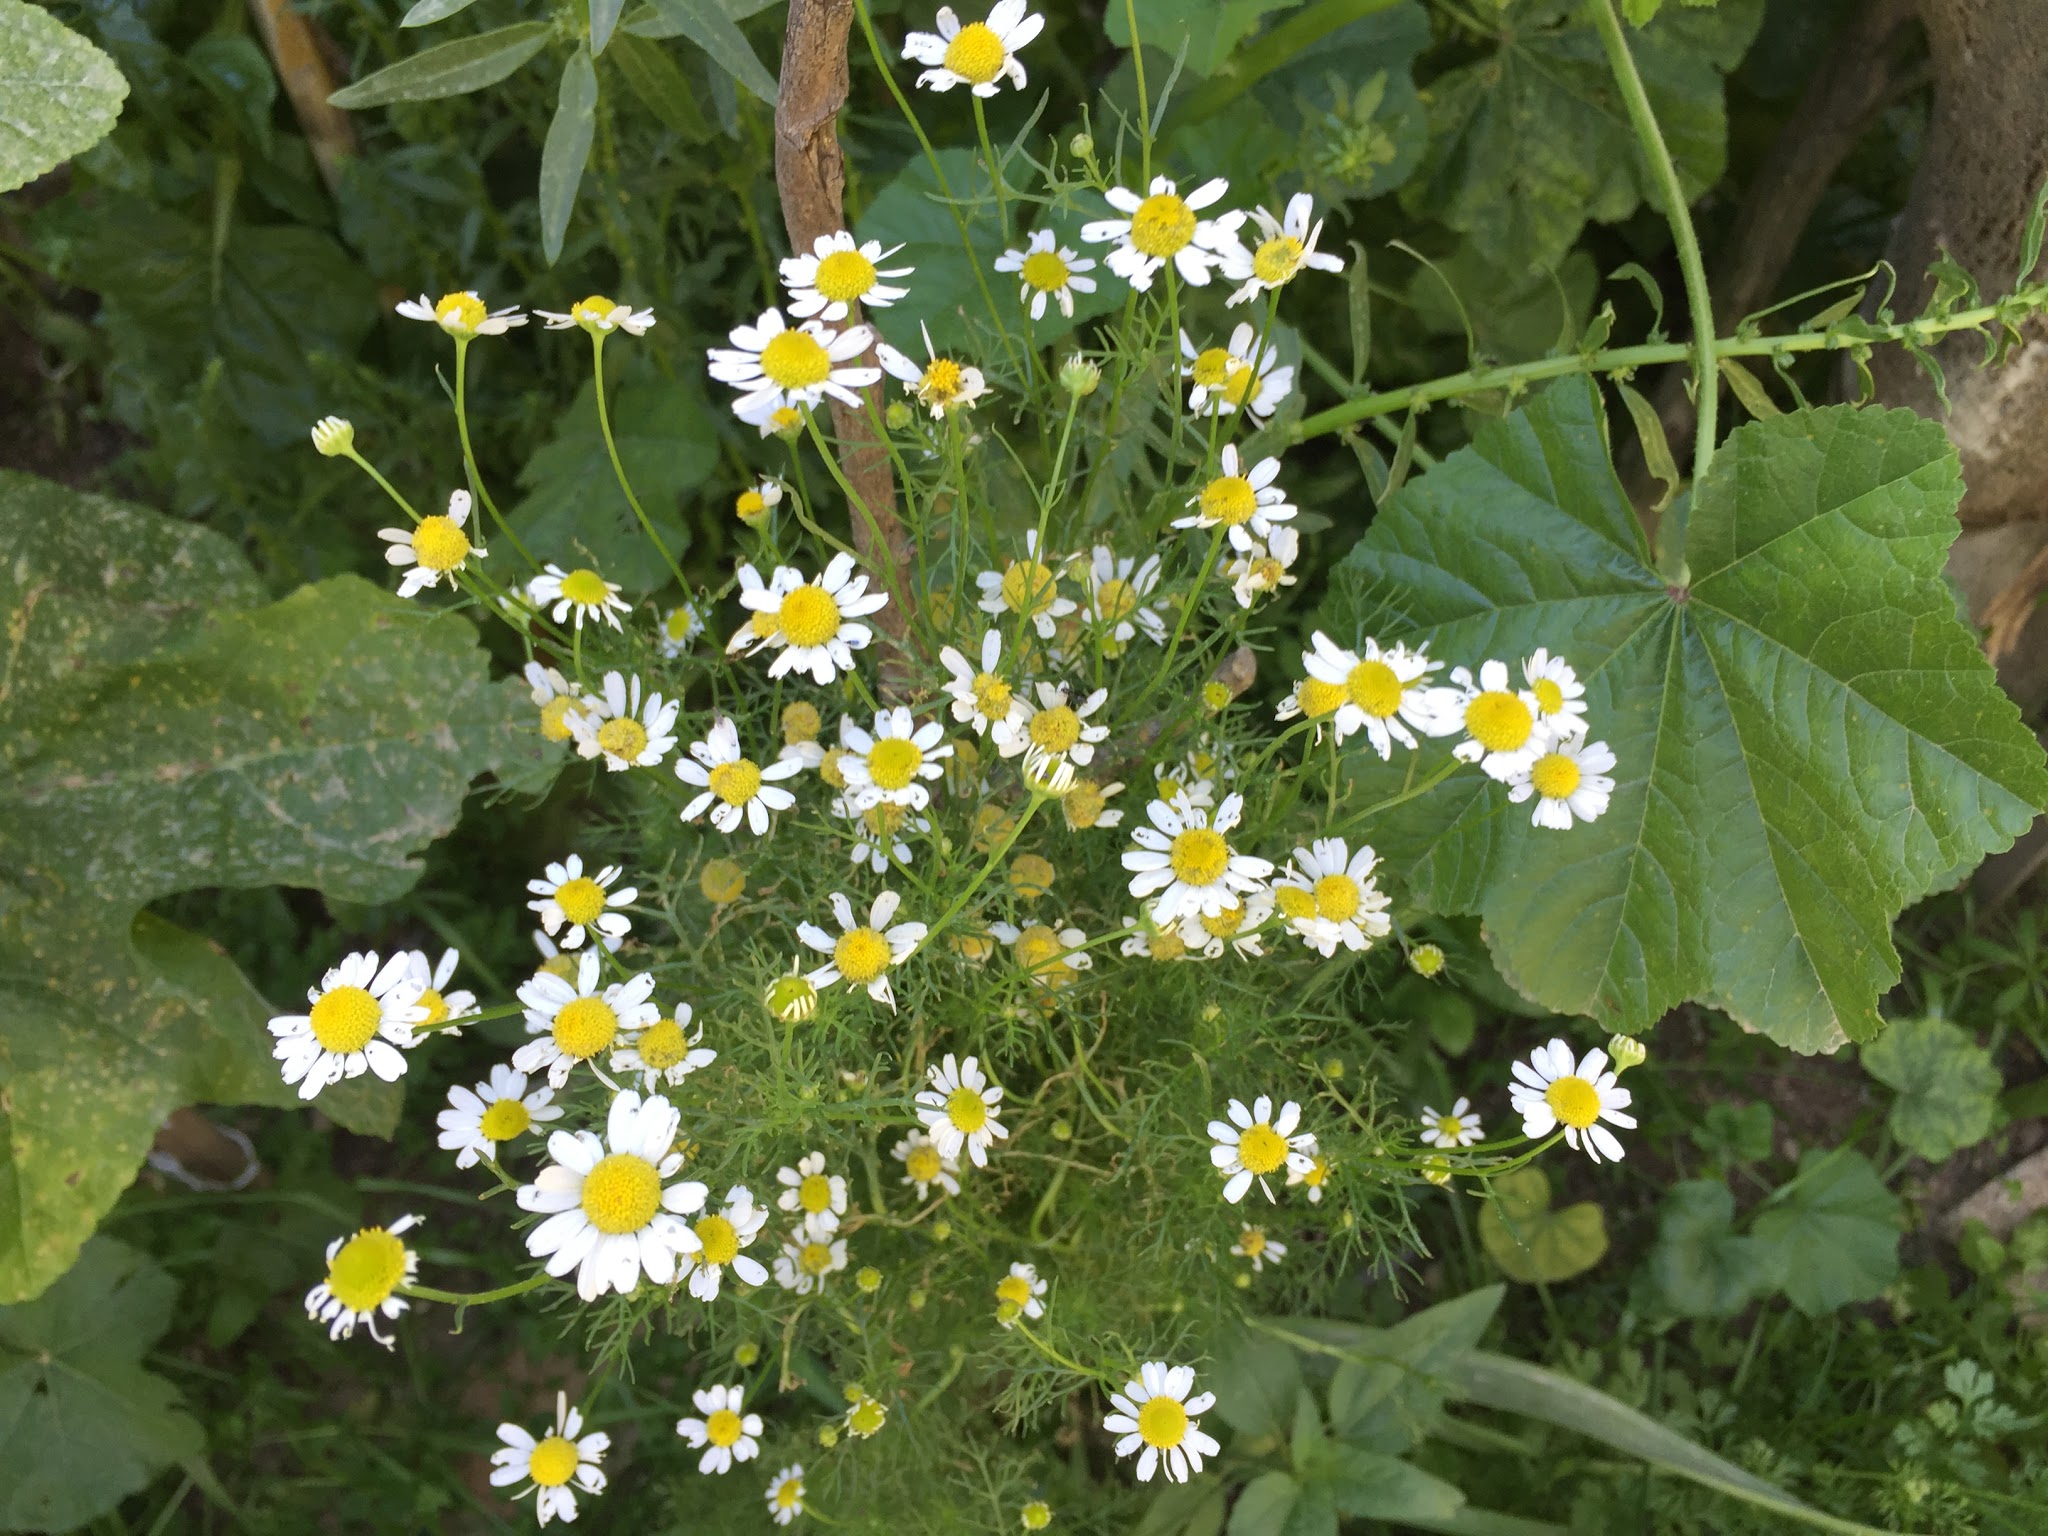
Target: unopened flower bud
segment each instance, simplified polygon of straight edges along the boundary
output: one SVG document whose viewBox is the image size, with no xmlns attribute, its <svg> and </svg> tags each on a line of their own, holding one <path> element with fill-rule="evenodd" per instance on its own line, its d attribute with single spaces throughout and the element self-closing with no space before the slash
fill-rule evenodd
<svg viewBox="0 0 2048 1536">
<path fill-rule="evenodd" d="M 348 454 L 353 450 L 353 428 L 350 422 L 338 416 L 328 415 L 315 423 L 310 434 L 313 445 L 321 455 L 330 457 Z"/>
<path fill-rule="evenodd" d="M 940 1220 L 934 1223 L 931 1230 L 934 1241 L 943 1242 L 949 1240 L 952 1229 L 949 1221 Z"/>
<path fill-rule="evenodd" d="M 1612 1060 L 1614 1073 L 1618 1075 L 1641 1064 L 1647 1059 L 1647 1048 L 1635 1037 L 1617 1033 L 1608 1041 L 1608 1053 Z"/>
<path fill-rule="evenodd" d="M 804 1022 L 815 1014 L 818 1003 L 817 988 L 805 976 L 794 973 L 777 978 L 767 989 L 766 998 L 768 1008 L 777 1019 L 786 1023 Z"/>
<path fill-rule="evenodd" d="M 1408 954 L 1409 968 L 1416 974 L 1426 979 L 1432 979 L 1441 974 L 1446 966 L 1446 955 L 1441 947 L 1433 943 L 1424 943 L 1415 946 Z"/>
<path fill-rule="evenodd" d="M 1035 747 L 1026 753 L 1023 764 L 1022 775 L 1026 786 L 1037 794 L 1056 797 L 1064 796 L 1075 782 L 1075 767 L 1065 758 Z"/>
<path fill-rule="evenodd" d="M 1070 140 L 1068 151 L 1078 159 L 1087 160 L 1093 157 L 1095 147 L 1092 136 L 1084 132 L 1077 132 Z"/>
<path fill-rule="evenodd" d="M 752 1341 L 744 1341 L 736 1348 L 734 1354 L 735 1363 L 743 1369 L 750 1368 L 757 1363 L 760 1357 L 760 1351 L 758 1345 Z"/>
<path fill-rule="evenodd" d="M 879 1290 L 883 1282 L 883 1276 L 880 1270 L 872 1266 L 864 1266 L 856 1273 L 855 1282 L 859 1290 L 866 1294 L 872 1294 Z"/>
<path fill-rule="evenodd" d="M 914 413 L 906 401 L 896 400 L 888 404 L 885 411 L 885 423 L 891 431 L 901 431 L 910 426 L 914 419 Z"/>
<path fill-rule="evenodd" d="M 1058 376 L 1061 387 L 1069 393 L 1079 397 L 1085 397 L 1094 392 L 1100 383 L 1101 371 L 1098 365 L 1080 354 L 1073 354 L 1062 364 Z"/>
<path fill-rule="evenodd" d="M 820 1427 L 817 1437 L 820 1448 L 829 1449 L 835 1447 L 839 1439 L 839 1433 L 836 1426 L 828 1424 Z"/>
<path fill-rule="evenodd" d="M 1053 1139 L 1058 1142 L 1065 1142 L 1071 1140 L 1073 1133 L 1073 1126 L 1070 1120 L 1064 1117 L 1060 1117 L 1055 1120 L 1050 1128 Z"/>
<path fill-rule="evenodd" d="M 745 893 L 745 874 L 741 866 L 731 859 L 719 858 L 708 861 L 700 872 L 700 889 L 705 898 L 715 905 L 722 906 L 738 900 Z"/>
</svg>

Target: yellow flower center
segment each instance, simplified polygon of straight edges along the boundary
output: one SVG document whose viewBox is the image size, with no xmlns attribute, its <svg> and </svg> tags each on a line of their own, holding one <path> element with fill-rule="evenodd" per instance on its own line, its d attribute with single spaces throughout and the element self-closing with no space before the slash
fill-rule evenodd
<svg viewBox="0 0 2048 1536">
<path fill-rule="evenodd" d="M 445 514 L 432 514 L 422 519 L 413 531 L 411 542 L 415 556 L 419 564 L 434 572 L 448 572 L 461 564 L 470 551 L 470 543 L 463 531 Z"/>
<path fill-rule="evenodd" d="M 1186 950 L 1186 945 L 1176 930 L 1168 929 L 1151 936 L 1149 942 L 1150 957 L 1155 961 L 1168 962 L 1181 958 Z"/>
<path fill-rule="evenodd" d="M 559 1435 L 551 1435 L 537 1443 L 530 1455 L 529 1474 L 538 1486 L 557 1487 L 567 1484 L 576 1471 L 580 1460 L 577 1445 Z"/>
<path fill-rule="evenodd" d="M 715 1446 L 730 1448 L 741 1439 L 743 1432 L 743 1420 L 739 1414 L 729 1409 L 720 1409 L 711 1413 L 705 1421 L 706 1438 Z"/>
<path fill-rule="evenodd" d="M 562 579 L 560 587 L 561 595 L 579 607 L 592 608 L 600 607 L 609 596 L 609 586 L 599 573 L 587 568 L 578 568 Z"/>
<path fill-rule="evenodd" d="M 715 796 L 728 805 L 737 807 L 744 806 L 754 798 L 762 783 L 761 769 L 752 761 L 744 757 L 733 761 L 716 765 L 708 773 L 708 787 Z"/>
<path fill-rule="evenodd" d="M 960 394 L 963 383 L 963 371 L 958 363 L 948 358 L 936 358 L 931 361 L 921 377 L 918 387 L 918 395 L 928 404 L 944 405 L 951 402 Z"/>
<path fill-rule="evenodd" d="M 1253 560 L 1249 567 L 1250 582 L 1257 590 L 1272 590 L 1277 588 L 1286 571 L 1286 566 L 1276 557 L 1268 555 Z"/>
<path fill-rule="evenodd" d="M 708 861 L 700 872 L 700 889 L 705 898 L 716 905 L 724 905 L 738 900 L 745 892 L 745 871 L 736 861 L 721 858 Z"/>
<path fill-rule="evenodd" d="M 1304 254 L 1302 244 L 1290 235 L 1282 234 L 1264 241 L 1253 255 L 1253 274 L 1263 283 L 1269 286 L 1277 286 L 1286 282 L 1295 274 Z"/>
<path fill-rule="evenodd" d="M 486 306 L 473 294 L 462 292 L 443 295 L 436 304 L 434 310 L 437 322 L 452 333 L 472 335 L 487 318 Z"/>
<path fill-rule="evenodd" d="M 1490 752 L 1511 752 L 1519 749 L 1529 740 L 1535 722 L 1526 704 L 1512 692 L 1488 691 L 1477 694 L 1465 708 L 1464 722 L 1469 736 Z"/>
<path fill-rule="evenodd" d="M 1277 906 L 1283 915 L 1291 920 L 1300 920 L 1314 917 L 1318 913 L 1314 892 L 1295 886 L 1278 886 L 1274 892 Z"/>
<path fill-rule="evenodd" d="M 1033 924 L 1021 932 L 1013 947 L 1017 961 L 1026 970 L 1043 981 L 1056 982 L 1071 979 L 1071 968 L 1064 963 L 1065 947 L 1055 930 L 1041 924 Z"/>
<path fill-rule="evenodd" d="M 1028 733 L 1033 743 L 1049 752 L 1060 753 L 1071 749 L 1079 741 L 1082 729 L 1080 718 L 1070 706 L 1058 705 L 1038 711 L 1030 721 Z"/>
<path fill-rule="evenodd" d="M 990 720 L 1001 720 L 1007 716 L 1013 699 L 1013 690 L 1005 680 L 993 674 L 984 672 L 976 675 L 972 683 L 972 695 L 976 709 L 981 716 Z"/>
<path fill-rule="evenodd" d="M 1096 607 L 1098 615 L 1106 623 L 1114 625 L 1129 619 L 1140 607 L 1138 594 L 1133 586 L 1124 580 L 1113 578 L 1102 583 L 1096 592 Z"/>
<path fill-rule="evenodd" d="M 1255 1175 L 1264 1176 L 1272 1173 L 1284 1165 L 1288 1151 L 1287 1141 L 1269 1125 L 1260 1123 L 1242 1131 L 1238 1144 L 1238 1155 L 1241 1166 Z"/>
<path fill-rule="evenodd" d="M 799 1479 L 789 1478 L 776 1486 L 773 1496 L 776 1506 L 780 1509 L 793 1509 L 799 1507 L 803 1492 L 803 1485 Z"/>
<path fill-rule="evenodd" d="M 666 1070 L 685 1061 L 689 1048 L 689 1043 L 679 1024 L 672 1019 L 663 1019 L 650 1027 L 637 1038 L 635 1048 L 643 1064 L 649 1069 Z"/>
<path fill-rule="evenodd" d="M 893 837 L 900 831 L 909 815 L 908 807 L 891 804 L 885 802 L 868 808 L 862 812 L 861 821 L 866 830 L 876 838 Z"/>
<path fill-rule="evenodd" d="M 828 1210 L 832 1203 L 832 1188 L 830 1178 L 821 1172 L 804 1176 L 797 1187 L 798 1203 L 803 1210 L 815 1214 Z"/>
<path fill-rule="evenodd" d="M 960 29 L 947 46 L 943 59 L 944 67 L 973 85 L 984 85 L 993 82 L 1007 63 L 1007 51 L 998 35 L 983 22 L 972 22 Z"/>
<path fill-rule="evenodd" d="M 1086 830 L 1096 825 L 1106 808 L 1106 799 L 1098 785 L 1088 780 L 1077 780 L 1061 802 L 1069 825 L 1075 829 Z"/>
<path fill-rule="evenodd" d="M 596 739 L 602 751 L 631 763 L 636 762 L 645 751 L 649 741 L 648 733 L 638 720 L 622 715 L 608 720 L 600 727 Z"/>
<path fill-rule="evenodd" d="M 1132 216 L 1130 243 L 1141 253 L 1156 258 L 1170 258 L 1187 246 L 1192 239 L 1197 225 L 1196 213 L 1179 197 L 1171 193 L 1157 193 L 1144 199 Z"/>
<path fill-rule="evenodd" d="M 1268 1240 L 1262 1229 L 1254 1227 L 1245 1228 L 1241 1236 L 1239 1245 L 1245 1257 L 1256 1258 L 1263 1254 Z"/>
<path fill-rule="evenodd" d="M 644 1158 L 628 1153 L 614 1153 L 601 1160 L 584 1179 L 580 1205 L 587 1218 L 599 1231 L 613 1235 L 636 1232 L 647 1226 L 659 1209 L 663 1190 L 657 1168 Z"/>
<path fill-rule="evenodd" d="M 532 1125 L 531 1115 L 523 1102 L 515 1097 L 495 1100 L 484 1112 L 480 1121 L 480 1132 L 485 1139 L 495 1143 L 502 1143 L 527 1131 Z"/>
<path fill-rule="evenodd" d="M 1346 699 L 1349 691 L 1345 685 L 1331 683 L 1312 676 L 1304 679 L 1297 690 L 1297 700 L 1304 715 L 1310 718 L 1321 718 L 1333 713 Z"/>
<path fill-rule="evenodd" d="M 376 1035 L 382 1022 L 382 1006 L 366 989 L 354 986 L 338 986 L 327 991 L 310 1008 L 310 1025 L 315 1038 L 325 1050 L 339 1054 L 351 1054 L 363 1050 Z"/>
<path fill-rule="evenodd" d="M 603 323 L 618 306 L 606 296 L 594 294 L 572 304 L 571 315 L 578 323 Z"/>
<path fill-rule="evenodd" d="M 740 1252 L 739 1232 L 729 1219 L 719 1214 L 711 1214 L 698 1219 L 693 1229 L 701 1245 L 700 1261 L 705 1265 L 718 1266 L 729 1264 Z"/>
<path fill-rule="evenodd" d="M 573 980 L 577 967 L 577 958 L 571 953 L 557 953 L 543 961 L 537 969 L 541 972 L 554 975 L 564 980 Z"/>
<path fill-rule="evenodd" d="M 1369 716 L 1383 720 L 1392 716 L 1400 709 L 1405 690 L 1401 679 L 1392 667 L 1380 660 L 1368 659 L 1360 662 L 1349 672 L 1344 691 L 1353 704 Z"/>
<path fill-rule="evenodd" d="M 1211 936 L 1220 939 L 1228 939 L 1240 930 L 1247 914 L 1241 901 L 1213 915 L 1205 914 L 1200 918 L 1201 927 Z"/>
<path fill-rule="evenodd" d="M 760 352 L 760 364 L 763 375 L 772 383 L 783 390 L 799 390 L 815 387 L 829 379 L 832 363 L 826 348 L 809 333 L 802 330 L 786 329 L 773 336 Z"/>
<path fill-rule="evenodd" d="M 1319 1154 L 1314 1157 L 1310 1169 L 1302 1175 L 1302 1182 L 1310 1188 L 1320 1188 L 1326 1181 L 1331 1170 L 1327 1159 Z"/>
<path fill-rule="evenodd" d="M 922 1184 L 929 1184 L 936 1181 L 942 1171 L 942 1159 L 935 1146 L 926 1144 L 914 1147 L 906 1154 L 905 1165 L 907 1174 L 915 1181 Z"/>
<path fill-rule="evenodd" d="M 596 881 L 588 877 L 580 876 L 560 884 L 554 893 L 554 899 L 570 923 L 580 926 L 592 925 L 606 909 L 606 898 L 604 890 Z"/>
<path fill-rule="evenodd" d="M 1253 368 L 1249 363 L 1239 359 L 1233 359 L 1231 365 L 1219 391 L 1220 395 L 1233 407 L 1240 407 L 1251 393 L 1255 377 Z"/>
<path fill-rule="evenodd" d="M 618 1028 L 617 1015 L 608 1003 L 597 997 L 579 997 L 561 1008 L 553 1021 L 552 1036 L 559 1050 L 565 1055 L 579 1060 L 594 1056 L 611 1045 Z"/>
<path fill-rule="evenodd" d="M 1531 691 L 1536 699 L 1539 712 L 1545 716 L 1561 712 L 1566 702 L 1562 686 L 1550 677 L 1540 677 L 1531 686 Z"/>
<path fill-rule="evenodd" d="M 1032 1289 L 1029 1281 L 1021 1276 L 1012 1274 L 999 1281 L 995 1289 L 998 1300 L 1021 1310 L 1032 1300 Z"/>
<path fill-rule="evenodd" d="M 448 1019 L 450 1012 L 449 1006 L 440 991 L 431 987 L 423 991 L 417 1001 L 418 1005 L 426 1009 L 426 1018 L 413 1026 L 417 1030 L 431 1029 Z"/>
<path fill-rule="evenodd" d="M 1057 599 L 1057 580 L 1055 574 L 1041 562 L 1027 559 L 1013 562 L 1005 572 L 1000 589 L 1001 600 L 1011 611 L 1021 614 L 1034 615 L 1051 608 Z"/>
<path fill-rule="evenodd" d="M 383 1228 L 370 1228 L 355 1233 L 328 1264 L 328 1290 L 352 1313 L 373 1312 L 389 1298 L 405 1276 L 406 1252 L 402 1240 Z"/>
<path fill-rule="evenodd" d="M 1021 266 L 1020 275 L 1027 285 L 1044 293 L 1056 293 L 1067 285 L 1071 273 L 1067 262 L 1052 250 L 1041 250 L 1027 255 Z"/>
<path fill-rule="evenodd" d="M 832 1264 L 831 1245 L 820 1242 L 809 1242 L 801 1246 L 798 1256 L 798 1266 L 803 1273 L 813 1276 L 820 1276 L 830 1271 Z"/>
<path fill-rule="evenodd" d="M 571 695 L 563 694 L 550 699 L 540 710 L 540 730 L 545 740 L 557 742 L 569 739 L 572 734 L 566 723 L 566 717 L 576 704 Z"/>
<path fill-rule="evenodd" d="M 1314 885 L 1314 900 L 1318 915 L 1330 921 L 1341 923 L 1353 917 L 1362 905 L 1363 893 L 1358 883 L 1347 874 L 1333 873 L 1319 878 Z"/>
<path fill-rule="evenodd" d="M 1215 884 L 1225 874 L 1230 854 L 1228 844 L 1221 834 L 1209 829 L 1197 827 L 1182 832 L 1173 839 L 1169 849 L 1169 866 L 1177 879 L 1190 886 L 1203 887 Z"/>
<path fill-rule="evenodd" d="M 835 747 L 824 751 L 819 768 L 820 777 L 829 786 L 836 789 L 845 789 L 842 761 L 851 754 L 844 749 Z"/>
<path fill-rule="evenodd" d="M 1600 1115 L 1601 1101 L 1595 1086 L 1583 1077 L 1568 1076 L 1556 1079 L 1546 1088 L 1545 1100 L 1561 1122 L 1575 1129 L 1583 1130 L 1593 1125 Z"/>
<path fill-rule="evenodd" d="M 857 250 L 838 250 L 819 260 L 813 285 L 819 294 L 829 300 L 845 303 L 859 299 L 875 285 L 878 275 L 874 264 Z"/>
<path fill-rule="evenodd" d="M 864 985 L 882 975 L 891 962 L 891 950 L 887 938 L 873 927 L 859 926 L 842 934 L 834 946 L 834 961 L 841 973 L 849 982 Z"/>
<path fill-rule="evenodd" d="M 749 489 L 739 494 L 735 502 L 735 514 L 741 521 L 750 523 L 768 511 L 765 498 L 756 489 Z"/>
<path fill-rule="evenodd" d="M 780 718 L 781 729 L 786 743 L 815 741 L 822 726 L 821 715 L 815 706 L 806 701 L 796 701 L 785 707 Z"/>
<path fill-rule="evenodd" d="M 1531 769 L 1530 780 L 1540 797 L 1555 800 L 1566 799 L 1579 788 L 1582 778 L 1582 773 L 1576 761 L 1567 754 L 1552 752 L 1539 757 Z"/>
<path fill-rule="evenodd" d="M 807 583 L 794 589 L 783 598 L 777 619 L 781 633 L 789 644 L 802 648 L 823 645 L 837 634 L 841 624 L 841 612 L 833 596 L 815 583 Z"/>
<path fill-rule="evenodd" d="M 1445 1113 L 1437 1119 L 1436 1129 L 1443 1138 L 1455 1140 L 1463 1134 L 1464 1124 L 1461 1117 Z"/>
<path fill-rule="evenodd" d="M 911 739 L 898 737 L 886 737 L 877 740 L 866 758 L 870 777 L 878 788 L 891 792 L 901 791 L 911 784 L 924 760 L 924 753 Z"/>
<path fill-rule="evenodd" d="M 1240 476 L 1221 476 L 1209 482 L 1200 495 L 1200 514 L 1204 520 L 1229 526 L 1239 526 L 1249 521 L 1257 510 L 1258 505 L 1256 492 L 1247 478 Z"/>
<path fill-rule="evenodd" d="M 1021 1522 L 1027 1531 L 1037 1531 L 1047 1529 L 1051 1523 L 1052 1511 L 1044 1501 L 1034 1500 L 1024 1506 L 1021 1512 Z"/>
<path fill-rule="evenodd" d="M 771 430 L 785 437 L 793 437 L 801 430 L 803 419 L 802 413 L 793 407 L 785 406 L 777 408 L 771 415 L 770 420 Z"/>
<path fill-rule="evenodd" d="M 988 1107 L 980 1092 L 974 1088 L 963 1085 L 951 1091 L 946 1098 L 946 1112 L 951 1125 L 964 1135 L 973 1135 L 983 1130 L 988 1121 Z"/>
<path fill-rule="evenodd" d="M 1234 360 L 1228 350 L 1220 347 L 1203 350 L 1192 363 L 1190 377 L 1195 384 L 1211 389 L 1221 386 L 1227 376 Z"/>
<path fill-rule="evenodd" d="M 1188 1427 L 1188 1416 L 1182 1403 L 1174 1398 L 1162 1395 L 1149 1398 L 1138 1412 L 1137 1419 L 1138 1433 L 1147 1445 L 1158 1450 L 1171 1449 L 1181 1444 Z"/>
</svg>

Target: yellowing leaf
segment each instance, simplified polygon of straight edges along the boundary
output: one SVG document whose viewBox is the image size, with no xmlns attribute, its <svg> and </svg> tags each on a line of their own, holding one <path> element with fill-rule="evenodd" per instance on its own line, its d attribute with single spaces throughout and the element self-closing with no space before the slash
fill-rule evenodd
<svg viewBox="0 0 2048 1536">
<path fill-rule="evenodd" d="M 1584 1202 L 1553 1212 L 1549 1179 L 1540 1169 L 1531 1166 L 1501 1175 L 1492 1181 L 1493 1197 L 1480 1211 L 1478 1226 L 1483 1247 L 1505 1276 L 1523 1283 L 1558 1283 L 1588 1271 L 1603 1258 L 1609 1246 L 1600 1205 Z"/>
</svg>

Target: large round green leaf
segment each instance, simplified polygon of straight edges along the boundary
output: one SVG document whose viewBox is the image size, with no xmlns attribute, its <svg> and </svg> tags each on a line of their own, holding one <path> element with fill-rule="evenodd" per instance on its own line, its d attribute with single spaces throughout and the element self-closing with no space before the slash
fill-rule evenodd
<svg viewBox="0 0 2048 1536">
<path fill-rule="evenodd" d="M 1482 1244 L 1495 1263 L 1508 1278 L 1524 1283 L 1559 1283 L 1592 1269 L 1604 1256 L 1609 1245 L 1601 1206 L 1585 1201 L 1553 1212 L 1548 1176 L 1534 1166 L 1505 1173 L 1492 1181 L 1493 1198 L 1480 1211 L 1478 1226 Z"/>
<path fill-rule="evenodd" d="M 1861 1049 L 1864 1069 L 1896 1092 L 1888 1120 L 1890 1132 L 1902 1145 L 1931 1162 L 1939 1162 L 1988 1136 L 1997 1124 L 2003 1079 L 1990 1055 L 1967 1030 L 1936 1016 L 1892 1021 L 1877 1039 Z"/>
<path fill-rule="evenodd" d="M 19 0 L 0 0 L 0 193 L 14 190 L 95 145 L 111 131 L 128 93 L 129 85 L 110 57 L 90 41 L 65 27 L 46 8 Z"/>
<path fill-rule="evenodd" d="M 1670 587 L 1652 570 L 1639 527 L 1609 462 L 1599 395 L 1586 381 L 1557 385 L 1403 488 L 1344 560 L 1325 623 L 1346 644 L 1372 624 L 1383 639 L 1425 637 L 1434 655 L 1466 662 L 1560 652 L 1587 682 L 1592 733 L 1617 753 L 1616 792 L 1604 817 L 1566 832 L 1536 829 L 1499 786 L 1468 770 L 1370 829 L 1372 840 L 1427 908 L 1480 913 L 1500 971 L 1530 998 L 1636 1033 L 1688 998 L 1713 1004 L 1797 1050 L 1819 1051 L 1878 1032 L 1877 998 L 1900 974 L 1889 925 L 1902 908 L 2011 842 L 2048 800 L 2042 752 L 1997 684 L 1941 575 L 1961 488 L 1956 459 L 1940 426 L 1908 412 L 1835 407 L 1746 424 L 1729 436 L 1695 494 L 1683 548 L 1689 578 Z M 1353 754 L 1359 802 L 1398 791 L 1411 763 Z M 1380 628 L 1390 604 L 1405 623 Z"/>
</svg>

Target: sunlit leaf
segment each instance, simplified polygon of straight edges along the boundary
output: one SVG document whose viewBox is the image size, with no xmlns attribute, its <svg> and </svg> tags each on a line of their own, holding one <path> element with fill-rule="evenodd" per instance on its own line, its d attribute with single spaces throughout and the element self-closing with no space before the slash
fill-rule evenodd
<svg viewBox="0 0 2048 1536">
<path fill-rule="evenodd" d="M 1939 1162 L 1990 1134 L 1997 1124 L 2003 1079 L 1989 1053 L 1963 1028 L 1936 1016 L 1893 1020 L 1876 1040 L 1861 1048 L 1863 1068 L 1896 1092 L 1887 1122 L 1892 1134 L 1902 1145 L 1931 1162 Z"/>
<path fill-rule="evenodd" d="M 0 194 L 16 189 L 93 146 L 111 132 L 129 91 L 128 83 L 112 59 L 94 43 L 67 28 L 43 7 L 18 0 L 0 0 L 0 163 Z"/>
</svg>

